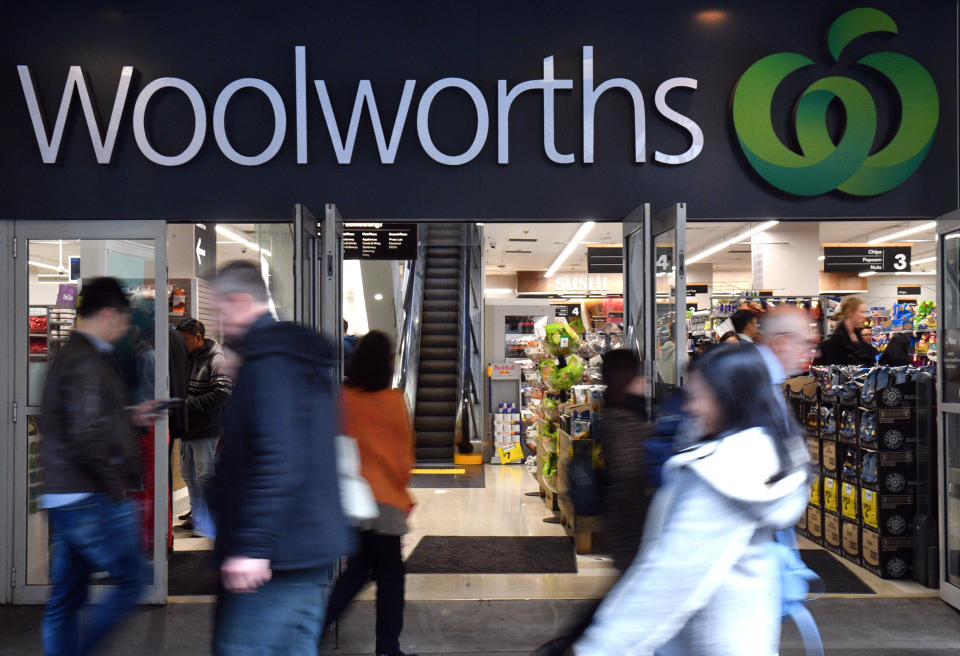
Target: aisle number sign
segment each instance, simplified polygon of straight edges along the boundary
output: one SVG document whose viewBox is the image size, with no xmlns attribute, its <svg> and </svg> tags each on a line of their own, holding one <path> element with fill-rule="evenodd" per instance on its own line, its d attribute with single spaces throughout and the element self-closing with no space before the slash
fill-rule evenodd
<svg viewBox="0 0 960 656">
<path fill-rule="evenodd" d="M 912 269 L 910 264 L 912 251 L 911 245 L 907 243 L 897 243 L 895 244 L 824 244 L 824 272 L 832 273 L 897 272 L 908 272 Z"/>
</svg>

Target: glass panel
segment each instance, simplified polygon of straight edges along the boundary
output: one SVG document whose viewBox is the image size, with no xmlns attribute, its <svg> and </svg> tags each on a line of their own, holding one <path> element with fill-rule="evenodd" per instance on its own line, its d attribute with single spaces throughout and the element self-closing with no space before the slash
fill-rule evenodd
<svg viewBox="0 0 960 656">
<path fill-rule="evenodd" d="M 529 344 L 535 343 L 534 330 L 535 322 L 544 317 L 511 315 L 505 317 L 505 359 L 527 359 L 525 348 Z"/>
<path fill-rule="evenodd" d="M 627 236 L 626 249 L 626 274 L 628 278 L 626 287 L 626 309 L 628 321 L 629 332 L 627 336 L 630 342 L 626 346 L 636 352 L 641 360 L 646 360 L 644 335 L 646 330 L 643 314 L 644 310 L 644 286 L 643 282 L 645 275 L 643 256 L 643 234 L 641 230 Z"/>
<path fill-rule="evenodd" d="M 946 473 L 947 480 L 944 491 L 945 507 L 945 523 L 947 554 L 947 579 L 952 585 L 960 586 L 960 414 L 942 413 L 943 421 Z"/>
<path fill-rule="evenodd" d="M 44 585 L 49 583 L 49 531 L 45 512 L 39 508 L 44 472 L 40 451 L 39 413 L 47 371 L 75 327 L 77 292 L 85 280 L 103 276 L 117 278 L 131 299 L 132 312 L 128 333 L 115 345 L 114 356 L 127 385 L 131 404 L 155 398 L 155 372 L 154 367 L 156 294 L 155 277 L 155 248 L 153 240 L 65 239 L 61 240 L 30 240 L 27 245 L 28 257 L 27 395 L 29 408 L 26 414 L 27 527 L 26 536 L 27 585 Z M 154 538 L 154 430 L 150 429 L 137 434 L 144 470 L 143 489 L 132 494 L 139 512 L 143 552 L 147 558 L 152 558 Z"/>
<path fill-rule="evenodd" d="M 296 293 L 293 268 L 295 249 L 292 223 L 273 223 L 269 224 L 256 224 L 255 229 L 255 240 L 260 250 L 258 256 L 264 278 L 267 282 L 271 306 L 274 310 L 278 319 L 284 321 L 293 321 L 295 317 Z"/>
<path fill-rule="evenodd" d="M 676 229 L 671 229 L 654 236 L 654 267 L 656 282 L 656 304 L 654 332 L 655 338 L 657 383 L 660 393 L 656 395 L 660 400 L 672 394 L 677 389 L 677 359 L 681 350 L 686 348 L 685 344 L 679 345 L 675 344 L 676 300 L 675 280 L 676 244 Z"/>
<path fill-rule="evenodd" d="M 942 332 L 943 342 L 940 346 L 941 352 L 941 377 L 943 388 L 943 402 L 948 403 L 960 403 L 960 231 L 945 235 L 942 239 L 943 305 L 939 310 L 942 323 Z"/>
</svg>

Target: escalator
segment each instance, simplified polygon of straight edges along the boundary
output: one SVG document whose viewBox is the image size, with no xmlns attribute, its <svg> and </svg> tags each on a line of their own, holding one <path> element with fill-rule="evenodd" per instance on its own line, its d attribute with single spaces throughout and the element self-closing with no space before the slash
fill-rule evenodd
<svg viewBox="0 0 960 656">
<path fill-rule="evenodd" d="M 464 283 L 462 262 L 464 238 L 464 227 L 459 225 L 431 225 L 427 238 L 425 274 L 423 292 L 423 310 L 420 325 L 420 342 L 415 411 L 416 449 L 417 461 L 423 463 L 450 463 L 454 462 L 455 436 L 460 380 L 460 333 Z"/>
</svg>

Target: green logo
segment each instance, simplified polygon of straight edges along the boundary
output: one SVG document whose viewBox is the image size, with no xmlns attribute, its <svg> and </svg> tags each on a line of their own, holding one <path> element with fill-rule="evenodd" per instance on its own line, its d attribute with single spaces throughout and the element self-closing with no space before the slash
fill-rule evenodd
<svg viewBox="0 0 960 656">
<path fill-rule="evenodd" d="M 806 196 L 823 194 L 836 189 L 855 196 L 869 196 L 883 193 L 901 184 L 918 168 L 931 146 L 939 118 L 939 103 L 936 87 L 930 73 L 915 60 L 899 53 L 879 52 L 863 57 L 858 63 L 876 70 L 888 78 L 899 93 L 901 109 L 900 125 L 893 139 L 878 152 L 871 154 L 877 131 L 877 110 L 873 98 L 864 85 L 850 77 L 832 76 L 818 80 L 803 92 L 796 105 L 795 128 L 802 155 L 783 145 L 775 133 L 771 117 L 772 99 L 779 84 L 792 73 L 815 63 L 801 54 L 783 52 L 767 56 L 753 64 L 738 81 L 733 98 L 733 117 L 735 129 L 744 154 L 758 173 L 775 187 L 792 194 Z M 835 20 L 828 31 L 828 46 L 834 61 L 838 60 L 845 47 L 857 37 L 874 32 L 898 33 L 897 25 L 887 13 L 871 8 L 849 10 Z M 835 99 L 842 103 L 845 114 L 845 131 L 836 144 L 827 130 L 827 108 Z"/>
</svg>

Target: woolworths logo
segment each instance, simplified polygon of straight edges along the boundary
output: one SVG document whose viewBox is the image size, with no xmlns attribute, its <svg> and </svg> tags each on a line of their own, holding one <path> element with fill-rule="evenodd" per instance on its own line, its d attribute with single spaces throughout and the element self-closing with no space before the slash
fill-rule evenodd
<svg viewBox="0 0 960 656">
<path fill-rule="evenodd" d="M 878 52 L 863 57 L 858 63 L 876 70 L 890 80 L 899 94 L 901 109 L 900 124 L 893 139 L 878 151 L 871 154 L 877 134 L 877 110 L 873 97 L 864 85 L 850 77 L 832 76 L 820 79 L 803 92 L 796 105 L 795 128 L 801 154 L 785 146 L 774 132 L 771 114 L 773 96 L 781 82 L 792 73 L 815 63 L 810 59 L 797 53 L 782 52 L 770 55 L 754 63 L 739 80 L 733 97 L 733 116 L 736 133 L 744 153 L 756 171 L 772 185 L 789 193 L 802 196 L 820 195 L 836 189 L 855 196 L 870 196 L 883 193 L 900 185 L 918 168 L 931 146 L 939 117 L 938 91 L 929 72 L 910 56 L 892 52 Z M 898 26 L 888 14 L 872 8 L 860 8 L 843 13 L 829 28 L 827 43 L 833 59 L 837 61 L 848 44 L 862 35 L 877 32 L 898 33 Z M 827 128 L 827 110 L 835 98 L 842 103 L 845 114 L 845 129 L 836 144 Z"/>
</svg>

